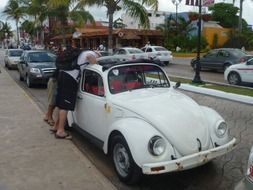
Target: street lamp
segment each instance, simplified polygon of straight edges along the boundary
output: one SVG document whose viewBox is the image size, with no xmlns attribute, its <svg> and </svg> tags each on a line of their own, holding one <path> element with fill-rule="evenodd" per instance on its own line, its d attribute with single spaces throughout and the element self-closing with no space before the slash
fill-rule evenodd
<svg viewBox="0 0 253 190">
<path fill-rule="evenodd" d="M 177 32 L 178 18 L 178 6 L 181 2 L 183 0 L 172 0 L 172 2 L 176 7 L 176 32 Z"/>
</svg>

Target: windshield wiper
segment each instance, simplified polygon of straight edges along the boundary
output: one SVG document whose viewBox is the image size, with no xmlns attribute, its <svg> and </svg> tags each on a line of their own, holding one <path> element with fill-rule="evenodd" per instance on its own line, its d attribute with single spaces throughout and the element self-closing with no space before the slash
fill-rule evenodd
<svg viewBox="0 0 253 190">
<path fill-rule="evenodd" d="M 169 87 L 171 86 L 167 83 L 161 83 L 159 84 L 147 84 L 143 85 L 143 88 L 150 88 L 163 87 Z"/>
</svg>

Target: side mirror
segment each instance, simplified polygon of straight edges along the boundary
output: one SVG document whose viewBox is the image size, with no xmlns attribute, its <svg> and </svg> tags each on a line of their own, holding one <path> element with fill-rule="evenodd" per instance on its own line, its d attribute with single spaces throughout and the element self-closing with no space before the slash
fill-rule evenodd
<svg viewBox="0 0 253 190">
<path fill-rule="evenodd" d="M 25 64 L 25 61 L 24 60 L 20 60 L 19 64 L 20 63 L 21 64 Z"/>
<path fill-rule="evenodd" d="M 176 89 L 180 87 L 181 83 L 182 82 L 176 82 L 175 86 L 172 87 L 175 89 Z"/>
</svg>

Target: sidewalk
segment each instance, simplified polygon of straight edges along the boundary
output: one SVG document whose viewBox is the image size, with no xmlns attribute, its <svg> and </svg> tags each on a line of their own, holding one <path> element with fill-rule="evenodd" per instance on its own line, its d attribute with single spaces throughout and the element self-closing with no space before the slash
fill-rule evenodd
<svg viewBox="0 0 253 190">
<path fill-rule="evenodd" d="M 37 106 L 15 82 L 11 78 L 5 70 L 0 66 L 0 124 L 0 186 L 0 190 L 76 190 L 97 190 L 101 189 L 106 190 L 116 189 L 107 178 L 104 177 L 96 168 L 75 146 L 71 141 L 55 139 L 53 135 L 49 133 L 49 126 L 42 120 L 43 114 Z"/>
</svg>

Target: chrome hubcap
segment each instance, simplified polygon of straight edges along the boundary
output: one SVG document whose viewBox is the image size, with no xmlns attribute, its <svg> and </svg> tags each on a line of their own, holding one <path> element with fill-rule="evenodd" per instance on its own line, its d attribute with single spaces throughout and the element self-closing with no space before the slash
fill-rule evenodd
<svg viewBox="0 0 253 190">
<path fill-rule="evenodd" d="M 126 177 L 128 175 L 130 166 L 129 157 L 129 156 L 125 147 L 121 144 L 116 144 L 114 147 L 113 154 L 113 158 L 115 165 L 116 169 L 118 172 L 122 177 Z"/>
<path fill-rule="evenodd" d="M 237 75 L 235 74 L 230 74 L 229 78 L 229 82 L 232 84 L 238 84 L 239 80 Z"/>
</svg>

